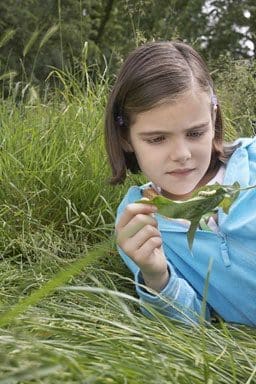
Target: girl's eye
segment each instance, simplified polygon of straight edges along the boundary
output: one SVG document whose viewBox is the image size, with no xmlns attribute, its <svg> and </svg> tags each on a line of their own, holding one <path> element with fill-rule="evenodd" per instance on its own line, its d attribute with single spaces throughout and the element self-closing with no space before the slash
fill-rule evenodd
<svg viewBox="0 0 256 384">
<path fill-rule="evenodd" d="M 187 135 L 189 138 L 194 139 L 201 137 L 204 133 L 204 131 L 191 131 L 193 132 L 189 132 Z"/>
<path fill-rule="evenodd" d="M 158 136 L 160 137 L 151 138 L 146 140 L 147 143 L 152 144 L 158 144 L 164 141 L 165 139 L 165 137 L 163 136 Z"/>
</svg>

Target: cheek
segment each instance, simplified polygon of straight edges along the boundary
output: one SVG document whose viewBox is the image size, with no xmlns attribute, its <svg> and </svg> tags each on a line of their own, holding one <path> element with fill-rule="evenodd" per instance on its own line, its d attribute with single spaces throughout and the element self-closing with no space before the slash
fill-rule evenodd
<svg viewBox="0 0 256 384">
<path fill-rule="evenodd" d="M 146 159 L 149 155 L 149 152 L 147 147 L 144 142 L 133 142 L 132 144 L 133 150 L 135 154 L 138 161 L 145 161 L 145 157 Z"/>
<path fill-rule="evenodd" d="M 196 157 L 197 156 L 201 159 L 202 163 L 202 165 L 206 162 L 210 162 L 212 154 L 213 142 L 213 138 L 212 140 L 211 136 L 203 143 L 201 143 L 200 147 L 197 148 L 198 150 L 194 152 Z M 201 152 L 200 150 L 201 147 Z"/>
<path fill-rule="evenodd" d="M 204 160 L 202 160 L 202 164 L 205 164 L 205 166 L 207 169 L 211 161 L 212 155 L 212 146 L 209 146 L 207 150 L 206 152 L 205 150 L 204 156 Z"/>
<path fill-rule="evenodd" d="M 151 150 L 147 147 L 141 146 L 139 151 L 135 149 L 134 153 L 135 153 L 136 158 L 142 172 L 146 174 L 151 173 L 158 168 L 159 161 L 161 156 L 157 156 L 153 155 Z"/>
<path fill-rule="evenodd" d="M 142 170 L 143 167 L 144 169 L 150 167 L 152 161 L 148 153 L 143 151 L 137 152 L 135 150 L 135 155 L 139 164 Z"/>
</svg>

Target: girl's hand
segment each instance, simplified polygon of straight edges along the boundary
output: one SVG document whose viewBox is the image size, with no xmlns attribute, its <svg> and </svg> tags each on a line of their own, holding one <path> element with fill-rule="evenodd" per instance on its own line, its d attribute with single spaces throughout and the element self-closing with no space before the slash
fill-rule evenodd
<svg viewBox="0 0 256 384">
<path fill-rule="evenodd" d="M 116 226 L 117 245 L 137 264 L 141 271 L 146 285 L 151 288 L 157 291 L 161 291 L 168 282 L 169 276 L 166 258 L 163 251 L 161 235 L 157 228 L 157 222 L 153 216 L 153 214 L 157 211 L 156 206 L 134 203 L 128 205 L 121 216 Z"/>
</svg>

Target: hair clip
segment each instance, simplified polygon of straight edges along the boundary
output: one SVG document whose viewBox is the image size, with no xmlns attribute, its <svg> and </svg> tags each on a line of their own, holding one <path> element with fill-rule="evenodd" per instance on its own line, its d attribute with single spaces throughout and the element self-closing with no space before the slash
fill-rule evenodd
<svg viewBox="0 0 256 384">
<path fill-rule="evenodd" d="M 212 94 L 211 97 L 211 103 L 214 105 L 212 106 L 217 106 L 218 104 L 217 96 L 214 94 Z"/>
<path fill-rule="evenodd" d="M 116 120 L 119 125 L 120 126 L 124 126 L 124 121 L 122 116 L 121 115 L 117 115 Z"/>
</svg>

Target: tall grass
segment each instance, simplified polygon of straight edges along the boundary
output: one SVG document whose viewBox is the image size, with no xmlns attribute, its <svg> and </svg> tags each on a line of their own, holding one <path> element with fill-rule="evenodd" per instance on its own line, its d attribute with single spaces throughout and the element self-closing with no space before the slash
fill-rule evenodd
<svg viewBox="0 0 256 384">
<path fill-rule="evenodd" d="M 113 222 L 115 199 L 118 194 L 107 185 L 108 170 L 103 148 L 102 126 L 104 101 L 98 90 L 93 96 L 85 97 L 77 103 L 55 103 L 28 105 L 23 103 L 17 106 L 8 100 L 2 102 L 0 107 L 2 129 L 0 133 L 1 149 L 1 183 L 0 198 L 2 202 L 0 216 L 4 230 L 1 239 L 1 245 L 5 255 L 10 253 L 10 246 L 19 236 L 19 241 L 31 243 L 31 235 L 37 233 L 39 237 L 45 232 L 53 231 L 65 233 L 66 241 L 70 241 L 69 236 L 76 236 L 76 241 L 81 238 L 85 247 L 88 241 L 92 242 L 106 236 L 111 230 L 109 224 Z"/>
<path fill-rule="evenodd" d="M 109 84 L 104 74 L 94 83 L 89 77 L 85 61 L 80 72 L 53 71 L 52 75 L 63 87 L 43 96 L 36 92 L 36 97 L 22 88 L 17 96 L 18 85 L 12 84 L 8 98 L 1 100 L 0 107 L 1 124 L 0 135 L 1 154 L 0 163 L 0 247 L 1 251 L 0 270 L 1 287 L 0 292 L 0 362 L 0 383 L 163 383 L 256 383 L 256 338 L 254 329 L 223 324 L 189 327 L 173 322 L 153 312 L 153 319 L 148 319 L 140 314 L 140 304 L 134 294 L 134 287 L 130 274 L 120 261 L 113 242 L 114 218 L 117 205 L 128 186 L 141 180 L 141 176 L 129 177 L 125 185 L 114 188 L 107 184 L 109 170 L 104 149 L 103 130 L 103 116 Z M 228 101 L 224 105 L 225 119 L 229 129 L 226 135 L 233 138 L 240 134 L 235 127 L 235 114 Z M 248 94 L 247 105 L 243 104 L 238 114 L 244 115 L 244 107 L 248 112 L 248 125 L 254 118 L 252 95 Z M 219 93 L 224 100 L 225 88 L 219 85 Z"/>
<path fill-rule="evenodd" d="M 157 314 L 153 322 L 136 312 L 139 305 L 137 299 L 124 293 L 116 292 L 117 284 L 124 278 L 111 272 L 101 271 L 101 282 L 92 276 L 90 283 L 85 284 L 83 274 L 70 285 L 56 292 L 54 296 L 41 302 L 39 306 L 32 308 L 24 315 L 19 317 L 10 330 L 3 330 L 0 338 L 1 350 L 1 364 L 2 376 L 0 383 L 34 382 L 55 383 L 159 383 L 255 383 L 255 332 L 249 329 L 228 327 L 189 328 L 168 321 Z M 204 336 L 206 343 L 201 343 Z"/>
<path fill-rule="evenodd" d="M 255 101 L 256 83 L 256 67 L 255 60 L 232 60 L 229 56 L 225 57 L 221 56 L 219 60 L 214 65 L 215 69 L 213 73 L 214 80 L 216 81 L 220 102 L 224 110 L 225 114 L 224 114 L 226 130 L 226 140 L 232 140 L 237 137 L 255 135 L 256 109 Z"/>
</svg>

